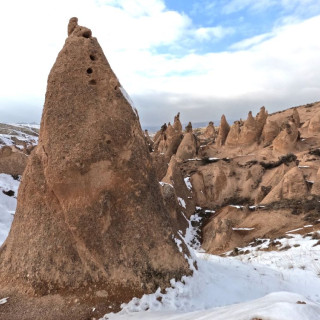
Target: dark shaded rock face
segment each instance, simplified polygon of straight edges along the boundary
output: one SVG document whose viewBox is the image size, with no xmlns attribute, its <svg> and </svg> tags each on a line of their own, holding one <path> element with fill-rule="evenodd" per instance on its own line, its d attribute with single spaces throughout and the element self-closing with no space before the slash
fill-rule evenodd
<svg viewBox="0 0 320 320">
<path fill-rule="evenodd" d="M 76 292 L 80 288 L 95 286 L 121 298 L 121 291 L 130 297 L 169 285 L 169 280 L 190 273 L 187 262 L 179 251 L 173 239 L 172 221 L 164 205 L 159 186 L 137 114 L 128 101 L 126 94 L 110 67 L 96 39 L 92 37 L 89 29 L 77 25 L 77 21 L 72 19 L 68 28 L 69 35 L 49 75 L 38 146 L 30 156 L 20 187 L 16 214 L 9 236 L 0 250 L 0 278 L 3 285 L 13 280 L 20 292 L 28 291 L 46 295 L 51 292 Z"/>
</svg>

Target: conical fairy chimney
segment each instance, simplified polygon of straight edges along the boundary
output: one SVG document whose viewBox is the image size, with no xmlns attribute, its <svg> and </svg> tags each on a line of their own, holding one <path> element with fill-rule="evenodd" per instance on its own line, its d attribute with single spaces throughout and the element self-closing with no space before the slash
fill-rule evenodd
<svg viewBox="0 0 320 320">
<path fill-rule="evenodd" d="M 224 145 L 229 132 L 230 131 L 230 127 L 226 120 L 225 114 L 224 116 L 223 114 L 221 118 L 220 125 L 217 140 L 217 145 L 220 146 Z"/>
<path fill-rule="evenodd" d="M 168 286 L 170 280 L 190 273 L 188 264 L 176 245 L 170 216 L 165 208 L 146 142 L 141 129 L 137 113 L 131 106 L 129 99 L 109 65 L 97 40 L 91 36 L 90 30 L 77 24 L 77 18 L 72 18 L 68 27 L 68 37 L 49 75 L 38 145 L 30 157 L 20 185 L 17 209 L 10 233 L 0 250 L 0 279 L 2 287 L 12 281 L 19 284 L 16 288 L 23 288 L 40 295 L 52 292 L 69 292 L 105 290 L 109 296 L 121 297 L 121 292 L 126 292 L 127 298 Z"/>
</svg>

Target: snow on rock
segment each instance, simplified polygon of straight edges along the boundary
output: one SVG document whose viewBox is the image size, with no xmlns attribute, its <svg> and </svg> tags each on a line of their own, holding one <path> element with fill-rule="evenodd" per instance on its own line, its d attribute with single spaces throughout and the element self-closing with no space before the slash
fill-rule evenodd
<svg viewBox="0 0 320 320">
<path fill-rule="evenodd" d="M 186 204 L 184 199 L 180 197 L 177 197 L 178 202 L 180 206 L 186 209 Z"/>
<path fill-rule="evenodd" d="M 232 228 L 233 231 L 250 231 L 256 229 L 254 228 Z"/>
<path fill-rule="evenodd" d="M 13 179 L 11 175 L 4 174 L 0 174 L 0 246 L 4 242 L 10 230 L 11 225 L 16 208 L 17 201 L 16 198 L 18 190 L 19 185 L 19 181 Z M 11 197 L 3 193 L 11 190 L 14 193 Z"/>
<path fill-rule="evenodd" d="M 250 320 L 256 318 L 272 320 L 319 320 L 320 308 L 320 278 L 314 271 L 301 268 L 296 268 L 285 262 L 289 251 L 266 252 L 257 250 L 257 246 L 252 246 L 250 254 L 234 257 L 225 258 L 200 252 L 200 246 L 191 246 L 192 240 L 197 235 L 197 230 L 192 226 L 192 222 L 201 219 L 197 214 L 190 219 L 188 228 L 184 237 L 180 235 L 191 251 L 192 257 L 196 260 L 198 268 L 191 277 L 183 277 L 182 282 L 172 279 L 171 283 L 172 287 L 167 289 L 162 294 L 159 288 L 154 294 L 145 295 L 140 299 L 135 298 L 127 304 L 122 304 L 122 310 L 116 314 L 112 313 L 104 316 L 104 320 L 130 319 L 135 320 L 165 320 L 207 320 L 211 319 L 220 320 Z M 320 251 L 313 245 L 317 242 L 310 237 L 296 237 L 279 240 L 281 247 L 292 245 L 291 256 L 293 260 L 306 259 L 298 249 L 303 246 L 307 255 L 313 247 L 312 253 L 305 264 L 320 261 Z M 260 239 L 263 246 L 268 247 L 270 240 L 266 239 Z M 293 247 L 299 241 L 300 247 Z"/>
<path fill-rule="evenodd" d="M 8 297 L 0 299 L 0 305 L 3 304 L 7 303 L 9 301 L 6 301 L 10 298 Z"/>
<path fill-rule="evenodd" d="M 192 189 L 192 185 L 190 179 L 190 177 L 186 177 L 185 179 L 184 177 L 184 181 L 187 187 L 191 192 Z"/>
</svg>

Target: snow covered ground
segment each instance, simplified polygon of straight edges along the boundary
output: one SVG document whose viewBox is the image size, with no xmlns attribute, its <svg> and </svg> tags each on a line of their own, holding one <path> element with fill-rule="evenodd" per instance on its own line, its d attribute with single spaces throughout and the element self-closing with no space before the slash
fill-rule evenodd
<svg viewBox="0 0 320 320">
<path fill-rule="evenodd" d="M 28 145 L 38 145 L 38 133 L 40 125 L 32 124 L 6 124 L 0 123 L 0 146 L 10 146 L 14 145 L 18 148 L 23 149 L 23 147 L 19 144 L 24 142 Z"/>
<path fill-rule="evenodd" d="M 0 174 L 0 246 L 4 242 L 9 232 L 13 218 L 16 208 L 17 200 L 16 198 L 18 190 L 19 185 L 19 181 L 15 180 L 11 175 L 4 174 Z M 3 192 L 7 192 L 11 190 L 15 193 L 11 196 L 7 195 Z"/>
<path fill-rule="evenodd" d="M 171 286 L 163 294 L 159 290 L 153 294 L 145 295 L 140 299 L 136 298 L 122 306 L 122 310 L 116 314 L 112 313 L 104 316 L 103 320 L 119 320 L 123 319 L 142 320 L 206 320 L 210 319 L 223 320 L 320 320 L 320 232 L 312 232 L 304 237 L 298 234 L 287 234 L 285 238 L 273 240 L 267 239 L 261 239 L 244 248 L 239 248 L 238 252 L 247 253 L 234 256 L 230 256 L 231 252 L 227 253 L 225 258 L 204 253 L 195 237 L 198 231 L 190 223 L 183 240 L 188 244 L 192 254 L 192 258 L 196 260 L 198 268 L 192 277 L 183 277 L 182 282 L 171 280 Z M 19 182 L 13 179 L 10 175 L 0 174 L 0 245 L 4 241 L 9 231 L 16 205 L 16 198 Z M 199 222 L 200 216 L 194 215 L 190 220 Z M 14 196 L 9 196 L 4 193 L 10 190 L 14 191 Z M 177 239 L 177 245 L 183 239 Z M 273 248 L 277 251 L 269 251 Z"/>
<path fill-rule="evenodd" d="M 261 251 L 269 246 L 270 240 L 262 241 L 260 246 L 242 248 L 247 254 L 234 257 L 221 257 L 207 254 L 198 246 L 191 248 L 193 259 L 197 261 L 198 268 L 192 277 L 184 277 L 181 282 L 172 281 L 172 287 L 167 289 L 165 293 L 157 292 L 150 295 L 145 295 L 140 299 L 135 299 L 122 306 L 122 310 L 116 314 L 112 313 L 104 316 L 104 320 L 132 319 L 169 320 L 187 319 L 200 320 L 212 319 L 221 320 L 320 320 L 320 314 L 320 246 L 317 239 L 317 234 L 308 236 L 290 235 L 290 239 L 279 239 L 278 244 L 280 251 Z M 195 232 L 190 225 L 184 240 L 189 243 Z M 197 217 L 193 216 L 193 220 L 197 220 Z"/>
</svg>

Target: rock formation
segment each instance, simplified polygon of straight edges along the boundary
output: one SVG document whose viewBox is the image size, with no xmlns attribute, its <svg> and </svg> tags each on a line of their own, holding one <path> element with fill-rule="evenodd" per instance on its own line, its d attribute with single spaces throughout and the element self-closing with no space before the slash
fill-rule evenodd
<svg viewBox="0 0 320 320">
<path fill-rule="evenodd" d="M 107 294 L 121 300 L 121 292 L 128 298 L 168 286 L 169 280 L 190 273 L 188 264 L 173 240 L 173 222 L 164 206 L 159 186 L 137 114 L 130 104 L 129 99 L 110 67 L 96 39 L 92 37 L 89 29 L 77 25 L 77 18 L 71 18 L 68 28 L 68 37 L 49 75 L 38 146 L 31 154 L 20 186 L 17 209 L 10 233 L 0 250 L 0 279 L 2 287 L 15 285 L 20 294 L 28 291 L 38 294 L 78 292 L 105 290 Z"/>
<path fill-rule="evenodd" d="M 186 127 L 186 132 L 177 150 L 176 154 L 176 158 L 179 160 L 184 160 L 191 159 L 195 157 L 197 153 L 197 141 L 195 136 L 192 131 L 192 126 L 190 121 L 189 123 Z"/>
<path fill-rule="evenodd" d="M 152 139 L 150 138 L 149 133 L 147 129 L 145 129 L 144 134 L 146 142 L 149 148 L 150 153 L 151 152 L 153 151 L 153 147 L 154 143 Z"/>
<path fill-rule="evenodd" d="M 233 125 L 231 127 L 228 134 L 225 142 L 226 146 L 233 147 L 235 147 L 239 145 L 239 140 L 241 129 L 240 125 L 240 121 L 235 121 Z"/>
<path fill-rule="evenodd" d="M 12 175 L 22 175 L 27 163 L 27 155 L 20 150 L 13 146 L 5 146 L 1 148 L 0 149 L 0 173 L 4 173 Z"/>
<path fill-rule="evenodd" d="M 276 152 L 281 153 L 285 153 L 292 152 L 295 148 L 299 134 L 299 132 L 297 126 L 294 121 L 288 121 L 282 124 L 282 130 L 274 140 L 273 143 L 273 150 Z"/>
<path fill-rule="evenodd" d="M 256 122 L 257 134 L 259 137 L 261 136 L 262 132 L 267 120 L 268 116 L 268 112 L 266 111 L 264 106 L 262 107 L 261 107 L 259 112 L 256 116 L 255 118 Z"/>
<path fill-rule="evenodd" d="M 174 118 L 174 122 L 173 127 L 176 132 L 181 133 L 182 133 L 182 125 L 180 121 L 180 111 Z"/>
<path fill-rule="evenodd" d="M 312 187 L 311 193 L 314 195 L 320 196 L 320 167 L 317 172 L 316 178 Z"/>
<path fill-rule="evenodd" d="M 226 120 L 225 115 L 222 115 L 220 123 L 220 125 L 217 140 L 217 145 L 220 146 L 224 145 L 228 134 L 230 129 L 230 127 Z"/>
<path fill-rule="evenodd" d="M 205 130 L 205 131 L 203 135 L 205 139 L 214 139 L 216 138 L 216 134 L 214 124 L 211 120 Z"/>
<path fill-rule="evenodd" d="M 302 199 L 307 195 L 308 191 L 307 187 L 302 171 L 298 167 L 294 167 L 286 173 L 281 180 L 277 186 L 275 186 L 261 202 L 261 204 L 265 204 L 279 201 L 285 199 Z"/>
<path fill-rule="evenodd" d="M 166 183 L 171 185 L 173 190 L 176 196 L 176 200 L 178 197 L 184 201 L 180 201 L 179 206 L 180 206 L 176 212 L 182 211 L 188 218 L 194 213 L 195 209 L 195 205 L 194 200 L 192 196 L 191 190 L 187 188 L 184 178 L 182 174 L 175 156 L 172 156 L 170 161 L 166 175 L 163 177 L 162 182 Z M 185 222 L 185 218 L 184 220 L 183 222 Z M 184 228 L 180 228 L 180 230 Z"/>
<path fill-rule="evenodd" d="M 316 133 L 320 132 L 320 112 L 318 112 L 310 119 L 309 128 L 308 126 L 308 131 L 310 134 L 315 133 Z"/>
<path fill-rule="evenodd" d="M 300 118 L 297 108 L 294 108 L 293 110 L 292 117 L 294 120 L 294 121 L 298 128 L 300 127 Z"/>
<path fill-rule="evenodd" d="M 266 124 L 264 125 L 261 137 L 261 142 L 266 146 L 270 145 L 277 136 L 281 130 L 280 127 L 276 121 L 273 121 L 268 118 L 266 121 Z"/>
</svg>

